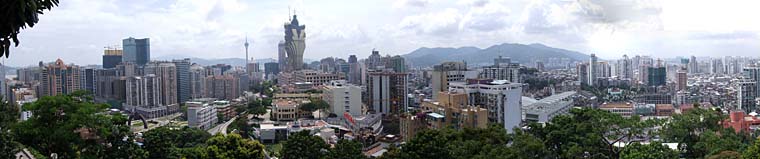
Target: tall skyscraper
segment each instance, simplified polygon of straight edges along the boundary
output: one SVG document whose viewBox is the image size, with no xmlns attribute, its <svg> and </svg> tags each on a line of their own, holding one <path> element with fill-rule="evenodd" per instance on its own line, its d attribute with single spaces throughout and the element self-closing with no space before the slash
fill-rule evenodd
<svg viewBox="0 0 760 159">
<path fill-rule="evenodd" d="M 589 85 L 590 80 L 589 79 L 589 64 L 587 63 L 578 63 L 576 67 L 576 73 L 578 77 L 578 81 L 583 85 Z"/>
<path fill-rule="evenodd" d="M 748 79 L 754 82 L 756 82 L 756 94 L 760 94 L 760 83 L 758 83 L 760 80 L 760 66 L 758 66 L 750 65 L 749 67 L 745 67 L 742 69 L 744 78 Z"/>
<path fill-rule="evenodd" d="M 206 81 L 207 73 L 204 67 L 201 66 L 197 64 L 193 64 L 190 68 L 190 86 L 191 98 L 194 99 L 206 97 L 205 95 L 206 91 Z"/>
<path fill-rule="evenodd" d="M 239 79 L 232 75 L 221 75 L 217 76 L 212 76 L 206 77 L 206 92 L 205 96 L 207 97 L 220 99 L 231 100 L 235 98 L 239 97 L 238 89 L 239 83 Z"/>
<path fill-rule="evenodd" d="M 42 95 L 51 96 L 62 95 L 70 93 L 80 89 L 81 76 L 80 73 L 79 66 L 75 65 L 66 65 L 61 59 L 57 59 L 54 63 L 49 64 L 43 68 L 42 73 Z"/>
<path fill-rule="evenodd" d="M 710 65 L 710 71 L 712 74 L 719 75 L 723 75 L 725 72 L 725 67 L 723 61 L 724 60 L 718 59 L 712 59 Z"/>
<path fill-rule="evenodd" d="M 367 97 L 366 104 L 368 105 L 368 109 L 376 113 L 389 114 L 396 114 L 407 111 L 408 107 L 407 89 L 408 77 L 408 73 L 398 73 L 386 70 L 384 71 L 368 72 L 367 93 Z"/>
<path fill-rule="evenodd" d="M 739 109 L 743 110 L 747 112 L 752 112 L 756 110 L 756 102 L 755 100 L 757 96 L 757 92 L 758 87 L 757 86 L 757 82 L 751 79 L 744 78 L 740 78 L 735 81 L 735 87 L 737 91 L 737 109 Z"/>
<path fill-rule="evenodd" d="M 279 74 L 280 70 L 279 63 L 273 62 L 269 62 L 264 64 L 264 71 L 267 79 L 271 76 L 273 76 Z"/>
<path fill-rule="evenodd" d="M 288 70 L 291 71 L 295 71 L 303 69 L 303 56 L 305 48 L 305 25 L 300 25 L 297 19 L 297 15 L 293 15 L 291 22 L 284 25 L 285 33 L 285 43 L 284 43 L 286 54 L 287 52 Z"/>
<path fill-rule="evenodd" d="M 403 73 L 407 71 L 406 66 L 405 59 L 402 57 L 398 55 L 395 55 L 397 56 L 390 57 L 386 65 L 387 68 L 391 68 L 392 69 L 396 72 Z"/>
<path fill-rule="evenodd" d="M 349 69 L 348 78 L 348 82 L 355 85 L 361 85 L 362 81 L 361 83 L 362 77 L 361 79 L 362 71 L 359 69 L 361 68 L 357 58 L 355 55 L 350 55 L 348 59 Z"/>
<path fill-rule="evenodd" d="M 589 67 L 588 76 L 589 74 L 588 81 L 588 85 L 593 86 L 595 85 L 598 74 L 600 72 L 598 68 L 597 60 L 598 60 L 594 53 L 590 55 Z"/>
<path fill-rule="evenodd" d="M 122 50 L 121 50 L 114 48 L 108 48 L 104 50 L 104 53 L 102 57 L 102 67 L 105 68 L 114 68 L 121 62 L 123 57 L 122 58 L 123 53 Z"/>
<path fill-rule="evenodd" d="M 189 58 L 184 58 L 186 59 L 176 59 L 171 62 L 175 64 L 176 69 L 177 87 L 176 87 L 178 91 L 177 93 L 177 97 L 178 103 L 182 103 L 188 101 L 191 97 L 191 89 L 190 72 L 191 62 Z"/>
<path fill-rule="evenodd" d="M 633 74 L 634 70 L 633 68 L 632 61 L 627 55 L 623 55 L 623 59 L 618 60 L 618 64 L 616 68 L 617 70 L 615 71 L 619 74 L 617 76 L 624 79 L 629 79 L 633 78 Z"/>
<path fill-rule="evenodd" d="M 122 62 L 132 62 L 136 64 L 141 66 L 147 64 L 150 60 L 150 45 L 149 38 L 140 39 L 136 39 L 132 37 L 123 40 L 123 51 Z"/>
<path fill-rule="evenodd" d="M 382 61 L 382 57 L 377 50 L 372 50 L 372 52 L 370 56 L 368 58 L 366 62 L 368 70 L 369 69 L 376 69 L 380 66 L 384 66 L 384 64 Z"/>
<path fill-rule="evenodd" d="M 647 70 L 648 75 L 647 76 L 648 80 L 646 81 L 648 82 L 647 85 L 650 86 L 662 86 L 666 84 L 666 68 L 661 66 L 656 66 L 658 67 L 648 67 Z"/>
<path fill-rule="evenodd" d="M 159 95 L 161 98 L 158 104 L 165 106 L 174 104 L 178 103 L 178 91 L 177 68 L 175 64 L 171 62 L 152 62 L 147 64 L 145 68 L 145 72 L 146 76 L 153 74 L 157 80 L 157 86 Z"/>
<path fill-rule="evenodd" d="M 689 60 L 688 66 L 687 70 L 688 68 L 689 73 L 693 74 L 700 73 L 699 66 L 697 59 L 695 56 L 691 56 Z"/>
<path fill-rule="evenodd" d="M 687 72 L 685 70 L 681 69 L 677 72 L 676 90 L 683 90 L 687 89 L 687 79 L 688 81 Z"/>
<path fill-rule="evenodd" d="M 96 79 L 95 68 L 80 68 L 80 90 L 85 90 L 95 94 L 96 91 Z"/>
</svg>

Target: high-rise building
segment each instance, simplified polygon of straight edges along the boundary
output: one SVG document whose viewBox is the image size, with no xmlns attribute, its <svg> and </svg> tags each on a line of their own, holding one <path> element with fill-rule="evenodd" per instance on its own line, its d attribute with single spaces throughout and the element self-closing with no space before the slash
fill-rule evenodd
<svg viewBox="0 0 760 159">
<path fill-rule="evenodd" d="M 633 78 L 633 74 L 634 70 L 633 68 L 632 61 L 627 55 L 623 55 L 623 59 L 618 60 L 618 63 L 616 68 L 617 76 L 624 79 L 629 79 Z"/>
<path fill-rule="evenodd" d="M 338 114 L 348 113 L 354 116 L 358 116 L 362 115 L 362 105 L 361 98 L 362 92 L 360 87 L 350 84 L 349 84 L 344 80 L 338 80 L 336 81 L 332 81 L 325 85 L 323 92 L 323 98 L 330 106 L 329 111 L 330 109 L 331 113 Z"/>
<path fill-rule="evenodd" d="M 361 68 L 356 56 L 354 55 L 350 55 L 348 59 L 349 69 L 348 78 L 348 82 L 352 84 L 359 85 L 363 84 L 362 83 L 361 80 L 362 80 L 361 76 L 362 74 L 362 70 L 359 68 Z"/>
<path fill-rule="evenodd" d="M 260 65 L 259 63 L 253 62 L 249 62 L 247 65 L 246 69 L 246 73 L 249 74 L 251 74 L 255 72 L 261 72 Z"/>
<path fill-rule="evenodd" d="M 154 74 L 158 81 L 158 94 L 161 98 L 158 104 L 165 106 L 174 104 L 178 103 L 178 77 L 177 68 L 175 64 L 171 62 L 150 62 L 145 67 L 145 74 L 147 75 Z"/>
<path fill-rule="evenodd" d="M 468 100 L 468 105 L 473 105 L 480 106 L 488 110 L 488 119 L 489 123 L 498 123 L 503 124 L 504 128 L 509 132 L 512 132 L 512 128 L 518 127 L 522 120 L 522 84 L 518 83 L 511 83 L 505 80 L 475 79 L 469 79 L 465 82 L 451 82 L 449 88 L 454 92 L 467 94 Z"/>
<path fill-rule="evenodd" d="M 117 73 L 117 70 L 113 68 L 109 69 L 99 69 L 95 70 L 95 93 L 94 91 L 95 96 L 107 99 L 116 99 L 117 97 L 117 89 L 115 88 L 118 80 L 120 79 Z"/>
<path fill-rule="evenodd" d="M 320 60 L 319 66 L 319 70 L 323 71 L 321 72 L 326 72 L 331 73 L 336 72 L 335 68 L 336 68 L 335 58 L 329 57 L 328 57 Z"/>
<path fill-rule="evenodd" d="M 194 99 L 206 97 L 205 95 L 206 91 L 206 81 L 207 73 L 204 67 L 201 66 L 197 64 L 193 64 L 190 68 L 190 74 L 189 72 L 191 98 Z"/>
<path fill-rule="evenodd" d="M 710 73 L 717 75 L 723 75 L 725 72 L 725 67 L 723 61 L 720 59 L 712 59 L 710 65 Z"/>
<path fill-rule="evenodd" d="M 677 72 L 676 90 L 683 90 L 687 89 L 687 79 L 688 81 L 687 72 L 684 70 L 682 69 Z"/>
<path fill-rule="evenodd" d="M 279 64 L 275 62 L 269 62 L 264 64 L 264 71 L 267 79 L 269 79 L 271 75 L 275 75 L 279 74 L 280 70 Z"/>
<path fill-rule="evenodd" d="M 757 98 L 757 81 L 750 79 L 745 78 L 741 78 L 736 80 L 735 83 L 735 87 L 737 91 L 737 109 L 743 110 L 747 112 L 752 112 L 756 111 L 756 103 L 755 99 Z"/>
<path fill-rule="evenodd" d="M 287 61 L 288 61 L 287 57 L 285 41 L 280 41 L 278 44 L 278 68 L 279 70 L 287 72 L 288 70 L 288 65 Z"/>
<path fill-rule="evenodd" d="M 42 95 L 48 96 L 52 96 L 68 94 L 80 89 L 81 75 L 80 71 L 79 66 L 75 65 L 66 65 L 61 59 L 57 59 L 54 63 L 51 63 L 44 67 L 42 71 Z"/>
<path fill-rule="evenodd" d="M 176 102 L 176 94 L 173 97 L 171 93 L 164 88 L 177 86 L 173 83 L 167 87 L 165 83 L 160 78 L 154 74 L 149 74 L 144 76 L 140 76 L 128 77 L 125 79 L 126 83 L 126 102 L 123 106 L 124 110 L 140 114 L 147 118 L 155 118 L 165 116 L 179 111 L 179 106 Z M 177 93 L 174 88 L 173 93 Z M 173 72 L 171 72 L 173 77 Z"/>
<path fill-rule="evenodd" d="M 387 63 L 386 64 L 386 68 L 390 68 L 394 70 L 396 72 L 402 73 L 407 71 L 406 66 L 405 59 L 402 57 L 398 55 L 394 56 L 389 58 Z"/>
<path fill-rule="evenodd" d="M 667 68 L 659 66 L 661 67 L 648 67 L 647 70 L 648 70 L 647 73 L 648 73 L 647 78 L 648 78 L 647 83 L 648 86 L 662 86 L 666 84 L 666 69 Z"/>
<path fill-rule="evenodd" d="M 742 70 L 743 70 L 743 77 L 745 78 L 753 81 L 757 83 L 756 84 L 755 86 L 758 88 L 754 89 L 757 91 L 756 94 L 760 94 L 760 83 L 758 83 L 760 80 L 760 66 L 756 66 L 752 65 L 748 67 L 744 67 Z"/>
<path fill-rule="evenodd" d="M 92 93 L 96 92 L 96 79 L 95 68 L 80 68 L 81 73 L 80 74 L 80 90 L 84 90 L 88 91 Z"/>
<path fill-rule="evenodd" d="M 150 60 L 150 45 L 149 38 L 140 39 L 136 39 L 132 37 L 123 40 L 123 49 L 122 62 L 132 62 L 136 64 L 141 66 L 147 64 Z"/>
<path fill-rule="evenodd" d="M 390 114 L 396 114 L 407 111 L 408 107 L 408 99 L 406 95 L 408 92 L 407 88 L 408 80 L 408 73 L 400 73 L 387 70 L 382 71 L 374 71 L 368 73 L 366 105 L 368 105 L 368 110 L 375 113 Z"/>
<path fill-rule="evenodd" d="M 301 70 L 303 67 L 303 56 L 305 48 L 305 25 L 300 25 L 297 19 L 297 15 L 293 15 L 291 22 L 284 25 L 285 33 L 285 42 L 284 44 L 287 55 L 288 71 L 292 71 Z"/>
<path fill-rule="evenodd" d="M 576 67 L 576 73 L 578 77 L 578 81 L 582 84 L 580 85 L 589 85 L 589 67 L 588 69 L 589 65 L 588 63 L 578 63 Z"/>
<path fill-rule="evenodd" d="M 466 64 L 462 62 L 445 62 L 438 65 L 435 65 L 431 74 L 431 86 L 433 94 L 433 99 L 437 99 L 438 92 L 446 91 L 448 90 L 448 86 L 450 82 L 459 81 L 464 81 L 467 79 L 475 78 L 478 76 L 478 72 L 474 70 L 468 70 Z"/>
<path fill-rule="evenodd" d="M 700 73 L 699 66 L 697 59 L 695 56 L 691 56 L 689 60 L 688 66 L 687 70 L 688 68 L 689 73 L 693 74 Z"/>
<path fill-rule="evenodd" d="M 502 58 L 502 56 L 497 57 L 499 58 L 494 59 L 494 64 L 491 66 L 482 67 L 482 71 L 479 76 L 482 78 L 498 80 L 507 80 L 511 82 L 520 82 L 519 73 L 519 63 L 513 63 L 510 58 Z"/>
<path fill-rule="evenodd" d="M 231 100 L 239 97 L 239 79 L 232 75 L 219 75 L 217 76 L 212 76 L 206 77 L 206 92 L 205 96 L 207 97 L 220 99 Z"/>
<path fill-rule="evenodd" d="M 588 85 L 593 86 L 595 85 L 597 77 L 598 77 L 600 70 L 599 71 L 597 60 L 598 62 L 597 56 L 596 58 L 595 54 L 591 54 L 588 68 L 589 69 L 588 74 L 589 75 L 588 80 Z"/>
<path fill-rule="evenodd" d="M 177 94 L 177 101 L 178 103 L 182 103 L 188 101 L 191 97 L 191 84 L 190 73 L 191 62 L 189 58 L 184 58 L 186 59 L 176 59 L 171 62 L 175 64 L 176 69 L 176 73 L 177 87 L 176 87 L 178 91 Z"/>
<path fill-rule="evenodd" d="M 370 69 L 379 69 L 377 68 L 385 65 L 382 60 L 382 56 L 379 53 L 379 51 L 373 49 L 371 54 L 368 58 L 366 62 L 367 68 Z"/>
<path fill-rule="evenodd" d="M 122 58 L 123 53 L 122 50 L 117 49 L 113 48 L 107 48 L 105 51 L 104 49 L 104 53 L 102 57 L 102 67 L 105 68 L 113 68 L 117 65 L 122 62 Z"/>
</svg>

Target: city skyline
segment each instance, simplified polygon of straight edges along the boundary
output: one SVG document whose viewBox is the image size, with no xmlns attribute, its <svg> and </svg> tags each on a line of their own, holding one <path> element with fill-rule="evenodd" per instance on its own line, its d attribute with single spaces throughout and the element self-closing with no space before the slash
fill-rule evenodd
<svg viewBox="0 0 760 159">
<path fill-rule="evenodd" d="M 702 2 L 680 1 L 619 1 L 613 2 L 601 1 L 489 1 L 485 0 L 469 1 L 397 0 L 390 3 L 383 1 L 327 1 L 323 2 L 293 1 L 276 2 L 224 1 L 139 1 L 135 2 L 74 0 L 61 2 L 60 7 L 41 16 L 41 22 L 32 29 L 22 32 L 21 45 L 11 48 L 14 58 L 6 61 L 9 66 L 24 66 L 33 65 L 40 61 L 53 61 L 58 58 L 83 65 L 100 63 L 99 58 L 104 46 L 120 45 L 120 40 L 128 37 L 151 38 L 153 57 L 244 58 L 245 49 L 241 45 L 248 35 L 251 41 L 250 56 L 257 59 L 268 58 L 277 59 L 277 44 L 282 38 L 281 27 L 295 12 L 303 23 L 309 24 L 309 34 L 304 58 L 314 60 L 330 56 L 346 58 L 348 53 L 366 58 L 374 47 L 390 55 L 406 54 L 420 47 L 454 47 L 473 46 L 482 48 L 502 43 L 540 43 L 559 48 L 573 50 L 588 54 L 594 53 L 602 59 L 620 58 L 622 54 L 635 55 L 650 55 L 657 58 L 666 58 L 689 55 L 704 56 L 752 56 L 760 47 L 758 32 L 760 24 L 745 20 L 759 12 L 747 7 L 759 2 L 734 1 L 728 2 Z M 699 11 L 709 9 L 715 12 L 703 13 Z"/>
</svg>

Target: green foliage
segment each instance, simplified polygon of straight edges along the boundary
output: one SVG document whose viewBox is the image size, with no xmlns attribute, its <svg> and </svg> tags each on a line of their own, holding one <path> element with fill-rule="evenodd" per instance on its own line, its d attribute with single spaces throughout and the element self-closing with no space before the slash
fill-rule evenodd
<svg viewBox="0 0 760 159">
<path fill-rule="evenodd" d="M 241 136 L 248 138 L 249 136 L 249 134 L 252 130 L 250 125 L 248 125 L 247 118 L 248 114 L 244 114 L 237 118 L 233 122 L 228 129 L 228 130 L 237 129 Z"/>
<path fill-rule="evenodd" d="M 15 154 L 21 150 L 21 146 L 19 143 L 15 142 L 13 138 L 9 133 L 5 132 L 0 132 L 0 158 L 15 158 Z"/>
<path fill-rule="evenodd" d="M 18 106 L 9 103 L 0 97 L 0 131 L 5 130 L 7 130 L 13 124 L 15 124 L 20 116 L 20 111 Z"/>
<path fill-rule="evenodd" d="M 474 129 L 466 128 L 460 131 L 456 131 L 451 129 L 429 130 L 425 130 L 420 132 L 400 149 L 392 148 L 387 152 L 389 156 L 383 156 L 383 158 L 504 158 L 508 156 L 517 157 L 525 157 L 523 155 L 530 155 L 532 152 L 518 152 L 510 150 L 511 147 L 505 147 L 510 142 L 510 138 L 504 129 L 497 124 L 485 129 Z M 519 145 L 532 145 L 521 140 Z M 535 150 L 542 152 L 544 150 Z"/>
<path fill-rule="evenodd" d="M 110 106 L 102 104 L 95 104 L 83 99 L 83 96 L 73 95 L 67 96 L 49 96 L 43 97 L 36 102 L 25 105 L 23 109 L 31 111 L 34 115 L 29 120 L 15 124 L 12 129 L 11 133 L 16 136 L 18 142 L 31 148 L 38 150 L 43 154 L 57 153 L 59 157 L 66 158 L 108 158 L 116 154 L 132 154 L 127 156 L 134 158 L 144 158 L 145 153 L 134 144 L 132 135 L 129 131 L 129 127 L 126 124 L 126 117 L 120 114 L 110 115 L 102 113 Z"/>
<path fill-rule="evenodd" d="M 349 140 L 339 140 L 333 149 L 331 149 L 328 153 L 327 158 L 334 159 L 362 159 L 367 157 L 363 155 L 362 150 L 362 145 L 360 142 Z"/>
<path fill-rule="evenodd" d="M 263 102 L 265 101 L 261 100 L 253 100 L 255 101 L 250 101 L 247 105 L 248 113 L 252 114 L 257 117 L 261 115 L 263 115 L 267 113 L 265 104 Z"/>
<path fill-rule="evenodd" d="M 282 157 L 285 158 L 313 159 L 319 159 L 325 155 L 323 151 L 329 148 L 329 147 L 320 137 L 316 136 L 312 136 L 309 131 L 300 131 L 291 134 L 288 138 L 283 144 Z"/>
<path fill-rule="evenodd" d="M 719 112 L 711 110 L 701 109 L 696 107 L 682 115 L 674 115 L 668 123 L 664 125 L 661 132 L 663 139 L 667 142 L 680 143 L 679 147 L 681 151 L 686 152 L 687 157 L 699 158 L 718 153 L 725 150 L 738 151 L 742 150 L 750 142 L 745 135 L 736 134 L 730 129 L 723 129 L 718 123 L 727 118 Z"/>
<path fill-rule="evenodd" d="M 723 151 L 715 155 L 712 155 L 705 158 L 707 159 L 742 159 L 742 155 L 739 153 L 735 151 Z"/>
<path fill-rule="evenodd" d="M 753 145 L 749 146 L 742 154 L 743 158 L 748 159 L 755 159 L 760 158 L 760 138 L 759 138 L 755 140 Z"/>
<path fill-rule="evenodd" d="M 144 133 L 144 149 L 149 152 L 149 158 L 166 158 L 174 151 L 188 151 L 192 152 L 192 150 L 184 149 L 182 148 L 190 148 L 203 145 L 211 136 L 208 132 L 195 128 L 184 127 L 180 129 L 174 129 L 167 127 L 160 127 L 148 131 Z M 188 154 L 186 153 L 178 153 L 181 154 Z"/>
<path fill-rule="evenodd" d="M 249 158 L 264 158 L 264 146 L 257 141 L 252 140 L 243 138 L 239 135 L 235 134 L 230 134 L 226 136 L 220 135 L 216 135 L 207 141 L 206 143 L 208 146 L 203 150 L 208 156 L 208 158 L 217 159 L 226 159 Z"/>
<path fill-rule="evenodd" d="M 316 98 L 312 98 L 309 103 L 302 104 L 299 108 L 300 109 L 304 111 L 312 112 L 318 110 L 329 108 L 329 104 L 325 101 L 321 99 Z"/>
<path fill-rule="evenodd" d="M 678 152 L 673 150 L 668 147 L 657 142 L 646 144 L 646 145 L 638 143 L 633 143 L 627 146 L 621 151 L 620 158 L 623 159 L 675 159 L 679 158 Z"/>
<path fill-rule="evenodd" d="M 44 10 L 49 10 L 58 5 L 59 0 L 10 0 L 8 1 L 3 1 L 0 5 L 1 10 L 0 15 L 2 23 L 0 23 L 0 57 L 9 57 L 10 52 L 9 50 L 13 42 L 17 47 L 19 44 L 18 35 L 23 28 L 32 27 L 39 21 L 38 15 L 43 13 Z"/>
</svg>

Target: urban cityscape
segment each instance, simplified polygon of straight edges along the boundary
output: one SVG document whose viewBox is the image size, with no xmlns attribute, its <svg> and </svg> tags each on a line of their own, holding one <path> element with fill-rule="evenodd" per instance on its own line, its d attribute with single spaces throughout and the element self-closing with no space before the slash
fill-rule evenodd
<svg viewBox="0 0 760 159">
<path fill-rule="evenodd" d="M 416 48 L 407 53 L 394 48 L 360 46 L 365 52 L 345 50 L 337 54 L 323 55 L 309 48 L 326 47 L 309 42 L 312 37 L 326 36 L 321 27 L 311 34 L 311 25 L 328 26 L 310 20 L 324 12 L 299 12 L 294 8 L 279 8 L 278 24 L 267 31 L 276 32 L 276 40 L 263 40 L 245 33 L 228 42 L 236 49 L 230 53 L 211 53 L 202 58 L 191 56 L 166 56 L 166 37 L 131 35 L 106 40 L 108 44 L 97 51 L 72 55 L 40 54 L 32 55 L 34 43 L 24 39 L 24 33 L 50 25 L 34 25 L 48 20 L 43 13 L 53 13 L 68 2 L 54 0 L 17 0 L 22 5 L 0 4 L 1 8 L 10 8 L 8 16 L 0 21 L 3 63 L 0 70 L 0 94 L 2 98 L 0 109 L 0 158 L 32 159 L 43 158 L 320 158 L 623 158 L 649 159 L 672 158 L 760 158 L 760 57 L 757 49 L 760 33 L 736 27 L 728 36 L 738 36 L 736 48 L 749 48 L 749 53 L 717 52 L 701 47 L 689 48 L 695 50 L 674 53 L 618 50 L 609 46 L 626 38 L 615 37 L 602 40 L 605 47 L 572 52 L 572 44 L 558 44 L 549 40 L 533 42 L 489 41 L 492 37 L 474 38 L 488 44 L 428 46 L 410 39 L 408 43 Z M 620 11 L 645 12 L 630 5 L 613 2 L 561 2 L 553 7 L 594 5 L 599 9 L 611 3 Z M 394 8 L 417 7 L 424 10 L 438 5 L 432 1 L 401 0 L 393 3 Z M 499 8 L 501 1 L 456 2 L 477 9 Z M 638 14 L 621 14 L 601 13 L 603 18 L 619 16 L 628 21 L 648 18 L 630 18 Z M 460 22 L 458 31 L 463 33 L 470 23 Z M 443 39 L 467 41 L 471 37 L 447 37 Z M 261 44 L 273 49 L 261 52 Z M 755 44 L 740 46 L 745 40 Z M 540 13 L 544 16 L 561 16 L 556 14 Z"/>
</svg>

